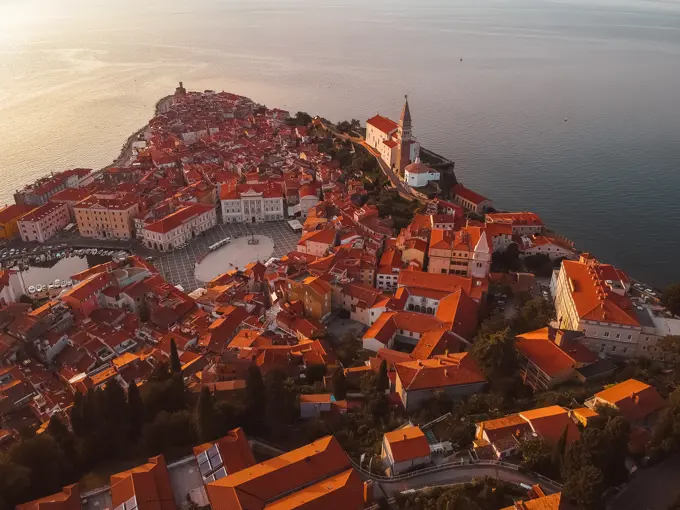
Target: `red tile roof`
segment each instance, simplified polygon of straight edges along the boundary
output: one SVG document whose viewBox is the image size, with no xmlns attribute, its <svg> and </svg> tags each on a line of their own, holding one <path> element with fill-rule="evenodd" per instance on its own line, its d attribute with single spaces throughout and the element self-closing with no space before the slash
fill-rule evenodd
<svg viewBox="0 0 680 510">
<path fill-rule="evenodd" d="M 420 428 L 416 426 L 408 426 L 397 430 L 390 432 L 384 434 L 384 440 L 389 446 L 394 462 L 397 463 L 430 456 L 430 449 L 428 441 L 426 437 Z"/>
<path fill-rule="evenodd" d="M 81 504 L 80 493 L 78 484 L 73 485 L 65 486 L 61 492 L 22 504 L 16 506 L 16 510 L 81 510 Z"/>
<path fill-rule="evenodd" d="M 655 388 L 651 386 L 634 379 L 630 379 L 610 387 L 596 394 L 595 397 L 600 400 L 616 407 L 627 420 L 631 421 L 636 421 L 641 420 L 661 409 L 664 405 L 664 401 Z"/>
<path fill-rule="evenodd" d="M 28 221 L 32 222 L 41 220 L 43 218 L 52 214 L 61 209 L 67 207 L 61 203 L 57 203 L 47 202 L 28 213 L 22 216 L 18 221 Z"/>
<path fill-rule="evenodd" d="M 443 356 L 437 356 L 433 359 L 414 361 L 395 364 L 397 374 L 403 386 L 406 391 L 428 389 L 433 389 L 454 386 L 482 383 L 487 382 L 477 364 L 468 353 L 459 353 Z"/>
<path fill-rule="evenodd" d="M 169 232 L 196 217 L 215 209 L 214 206 L 196 203 L 185 206 L 160 220 L 146 226 L 145 229 L 154 232 L 164 234 Z"/>
<path fill-rule="evenodd" d="M 564 260 L 562 266 L 562 271 L 565 271 L 567 278 L 570 283 L 572 295 L 578 316 L 582 319 L 633 326 L 640 326 L 639 322 L 630 299 L 625 295 L 619 294 L 610 289 L 606 281 L 614 278 L 607 278 L 603 276 L 613 276 L 616 270 L 613 266 L 603 265 L 596 262 L 585 262 Z"/>
<path fill-rule="evenodd" d="M 376 115 L 366 121 L 367 126 L 369 124 L 375 127 L 385 134 L 389 134 L 394 131 L 398 129 L 398 124 L 388 118 L 384 117 L 380 115 Z"/>
<path fill-rule="evenodd" d="M 175 502 L 169 474 L 163 455 L 156 457 L 150 458 L 148 463 L 117 474 L 111 475 L 110 480 L 112 505 L 115 509 L 135 496 L 138 510 L 176 510 Z"/>
<path fill-rule="evenodd" d="M 528 422 L 529 422 L 534 432 L 543 438 L 548 444 L 552 445 L 556 444 L 564 432 L 567 427 L 567 446 L 580 438 L 580 433 L 578 428 L 570 416 L 569 411 L 559 406 L 554 405 L 543 408 L 520 412 L 519 415 Z"/>
<path fill-rule="evenodd" d="M 256 464 L 256 462 L 246 436 L 242 428 L 237 428 L 228 432 L 227 435 L 215 441 L 202 444 L 193 448 L 194 457 L 209 450 L 215 445 L 219 452 L 220 462 L 213 465 L 211 471 L 216 471 L 223 467 L 228 475 L 233 474 Z M 230 385 L 234 381 L 229 381 Z"/>
<path fill-rule="evenodd" d="M 0 210 L 0 224 L 4 224 L 16 219 L 20 216 L 24 215 L 31 211 L 34 207 L 30 205 L 18 204 L 12 204 L 5 207 Z"/>
<path fill-rule="evenodd" d="M 475 192 L 467 188 L 461 184 L 456 184 L 453 189 L 453 193 L 458 196 L 477 205 L 481 204 L 483 202 L 489 200 L 482 195 Z"/>
<path fill-rule="evenodd" d="M 210 483 L 206 487 L 213 510 L 229 510 L 238 509 L 259 510 L 275 508 L 282 509 L 304 508 L 315 509 L 345 508 L 351 509 L 363 507 L 356 491 L 361 485 L 358 479 L 350 484 L 352 496 L 339 502 L 326 494 L 334 494 L 337 488 L 333 478 L 341 473 L 347 473 L 346 479 L 352 477 L 352 468 L 347 456 L 334 437 L 328 436 L 307 445 Z M 317 501 L 311 505 L 304 502 Z M 326 480 L 329 485 L 324 487 Z"/>
</svg>

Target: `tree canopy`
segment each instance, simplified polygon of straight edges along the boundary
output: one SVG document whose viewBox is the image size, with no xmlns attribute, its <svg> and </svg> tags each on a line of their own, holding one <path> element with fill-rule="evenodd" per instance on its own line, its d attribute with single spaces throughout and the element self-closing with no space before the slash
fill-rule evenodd
<svg viewBox="0 0 680 510">
<path fill-rule="evenodd" d="M 674 283 L 666 288 L 662 295 L 661 302 L 669 311 L 675 315 L 680 315 L 680 283 Z"/>
</svg>

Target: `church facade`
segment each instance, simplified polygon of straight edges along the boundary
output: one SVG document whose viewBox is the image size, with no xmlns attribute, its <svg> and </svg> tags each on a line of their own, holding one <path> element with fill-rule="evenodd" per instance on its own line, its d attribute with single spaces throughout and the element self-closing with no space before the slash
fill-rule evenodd
<svg viewBox="0 0 680 510">
<path fill-rule="evenodd" d="M 385 116 L 377 115 L 366 121 L 366 143 L 379 152 L 383 161 L 391 168 L 395 169 L 403 180 L 406 167 L 417 160 L 420 154 L 420 146 L 412 132 L 412 121 L 407 97 L 398 124 Z"/>
</svg>

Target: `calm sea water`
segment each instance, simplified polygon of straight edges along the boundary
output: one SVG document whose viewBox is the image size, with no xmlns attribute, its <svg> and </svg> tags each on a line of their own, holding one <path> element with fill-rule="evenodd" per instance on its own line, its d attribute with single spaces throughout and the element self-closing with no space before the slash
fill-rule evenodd
<svg viewBox="0 0 680 510">
<path fill-rule="evenodd" d="M 680 65 L 680 3 L 676 1 L 606 0 L 417 0 L 148 0 L 143 2 L 127 0 L 0 0 L 0 203 L 11 201 L 13 190 L 41 175 L 74 166 L 100 167 L 112 161 L 126 137 L 148 120 L 155 100 L 173 91 L 180 79 L 192 90 L 222 89 L 240 93 L 268 105 L 317 113 L 331 119 L 367 118 L 377 112 L 397 117 L 405 93 L 410 94 L 415 134 L 425 146 L 454 159 L 459 180 L 494 199 L 501 208 L 536 210 L 548 224 L 605 261 L 615 263 L 639 278 L 660 286 L 680 279 Z"/>
</svg>

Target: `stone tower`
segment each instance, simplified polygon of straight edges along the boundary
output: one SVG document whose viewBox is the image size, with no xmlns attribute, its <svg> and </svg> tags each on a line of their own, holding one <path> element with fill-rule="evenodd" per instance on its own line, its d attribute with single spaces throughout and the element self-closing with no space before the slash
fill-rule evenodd
<svg viewBox="0 0 680 510">
<path fill-rule="evenodd" d="M 405 168 L 411 163 L 410 157 L 411 151 L 411 144 L 413 140 L 412 135 L 412 121 L 407 96 L 405 96 L 405 103 L 403 107 L 398 127 L 398 143 L 397 168 L 400 176 L 403 176 Z"/>
</svg>

